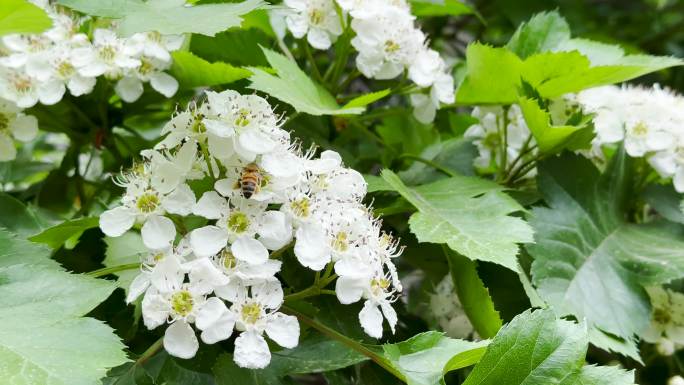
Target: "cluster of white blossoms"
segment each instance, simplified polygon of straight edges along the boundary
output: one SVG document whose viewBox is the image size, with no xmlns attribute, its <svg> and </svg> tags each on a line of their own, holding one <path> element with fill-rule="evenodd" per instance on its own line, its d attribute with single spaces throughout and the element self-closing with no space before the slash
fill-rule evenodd
<svg viewBox="0 0 684 385">
<path fill-rule="evenodd" d="M 642 332 L 641 336 L 644 341 L 655 344 L 658 352 L 664 356 L 671 356 L 677 350 L 684 346 L 684 294 L 660 287 L 650 287 L 647 289 L 652 305 L 652 312 L 651 321 L 648 327 Z"/>
<path fill-rule="evenodd" d="M 415 118 L 424 123 L 432 122 L 441 103 L 449 104 L 454 102 L 454 82 L 449 67 L 439 53 L 427 46 L 427 38 L 423 32 L 415 26 L 415 17 L 411 13 L 408 3 L 404 0 L 322 0 L 285 0 L 284 4 L 290 8 L 286 18 L 287 27 L 296 38 L 307 37 L 308 42 L 315 48 L 327 50 L 343 31 L 343 23 L 347 18 L 347 13 L 351 18 L 351 28 L 356 34 L 350 43 L 357 51 L 356 64 L 359 71 L 368 78 L 381 79 L 393 79 L 406 72 L 409 79 L 418 87 L 419 91 L 409 95 Z"/>
<path fill-rule="evenodd" d="M 176 114 L 163 129 L 164 138 L 154 149 L 142 151 L 142 161 L 117 180 L 126 190 L 119 206 L 102 213 L 99 226 L 108 236 L 120 236 L 136 224 L 140 225 L 143 242 L 150 251 L 142 262 L 142 271 L 130 287 L 127 300 L 132 301 L 144 293 L 142 308 L 145 325 L 150 329 L 168 323 L 163 344 L 170 354 L 184 358 L 194 357 L 199 345 L 192 324 L 200 331 L 200 337 L 207 345 L 227 339 L 236 331 L 234 358 L 239 367 L 264 368 L 270 361 L 270 352 L 263 333 L 280 346 L 291 348 L 298 344 L 299 326 L 296 318 L 278 311 L 284 301 L 284 291 L 276 275 L 281 269 L 280 253 L 292 246 L 297 260 L 303 266 L 322 273 L 329 284 L 337 276 L 334 292 L 342 304 L 366 301 L 358 317 L 363 328 L 372 337 L 382 337 L 384 318 L 393 331 L 398 318 L 391 305 L 401 287 L 392 259 L 401 253 L 396 240 L 381 230 L 380 223 L 361 202 L 366 193 L 366 184 L 361 174 L 343 166 L 339 154 L 326 150 L 317 158 L 313 158 L 313 151 L 303 152 L 281 127 L 282 122 L 264 98 L 228 90 L 220 93 L 206 92 L 206 101 Z M 208 224 L 185 233 L 183 217 L 191 214 L 205 218 Z M 203 179 L 213 182 L 213 187 L 197 198 L 187 181 Z"/>
<path fill-rule="evenodd" d="M 626 152 L 633 157 L 646 157 L 653 168 L 664 178 L 672 177 L 675 189 L 679 192 L 684 192 L 684 97 L 656 85 L 649 88 L 634 86 L 606 86 L 582 91 L 577 96 L 577 100 L 586 112 L 595 114 L 594 123 L 596 134 L 594 145 L 598 147 L 603 145 L 623 141 Z"/>
<path fill-rule="evenodd" d="M 165 72 L 171 65 L 171 56 L 169 52 L 180 48 L 183 41 L 183 36 L 163 36 L 154 32 L 140 33 L 127 38 L 118 37 L 111 29 L 95 28 L 92 39 L 78 29 L 84 20 L 57 6 L 50 5 L 47 1 L 35 0 L 36 5 L 41 6 L 47 13 L 52 21 L 52 28 L 41 34 L 15 34 L 2 37 L 0 41 L 0 97 L 11 101 L 21 108 L 29 108 L 39 102 L 49 106 L 60 101 L 68 90 L 74 97 L 90 93 L 95 86 L 97 77 L 102 76 L 117 82 L 115 88 L 118 95 L 126 102 L 132 102 L 138 99 L 143 91 L 143 82 L 149 82 L 154 89 L 167 97 L 174 95 L 178 87 L 177 81 Z"/>
<path fill-rule="evenodd" d="M 32 141 L 36 136 L 38 131 L 38 120 L 33 116 L 24 114 L 14 103 L 0 98 L 0 162 L 5 161 L 9 161 L 15 159 L 17 152 L 14 142 L 14 139 L 24 142 Z"/>
<path fill-rule="evenodd" d="M 474 160 L 475 167 L 486 173 L 500 169 L 506 169 L 534 157 L 536 151 L 530 150 L 535 145 L 535 141 L 525 121 L 520 108 L 516 103 L 506 108 L 499 106 L 486 106 L 475 107 L 470 114 L 478 119 L 478 123 L 472 125 L 464 132 L 464 137 L 472 138 L 479 154 Z M 523 175 L 527 178 L 535 177 L 536 169 L 532 169 Z"/>
</svg>

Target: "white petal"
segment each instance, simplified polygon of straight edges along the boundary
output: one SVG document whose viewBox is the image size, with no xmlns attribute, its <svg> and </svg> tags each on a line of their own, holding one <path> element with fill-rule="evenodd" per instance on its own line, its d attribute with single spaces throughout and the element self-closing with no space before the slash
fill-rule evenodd
<svg viewBox="0 0 684 385">
<path fill-rule="evenodd" d="M 151 186 L 160 193 L 165 194 L 171 192 L 180 183 L 183 176 L 175 164 L 163 158 L 157 157 L 153 157 L 154 161 L 151 163 L 155 166 L 151 178 Z"/>
<path fill-rule="evenodd" d="M 153 74 L 150 78 L 150 86 L 157 91 L 168 98 L 172 97 L 177 91 L 179 86 L 178 81 L 170 75 L 163 72 Z"/>
<path fill-rule="evenodd" d="M 213 344 L 220 341 L 228 339 L 231 335 L 233 331 L 235 322 L 235 315 L 227 310 L 214 324 L 202 331 L 201 336 L 202 341 L 208 344 Z"/>
<path fill-rule="evenodd" d="M 166 293 L 179 290 L 183 282 L 185 275 L 181 268 L 181 264 L 175 256 L 169 255 L 158 262 L 154 267 L 149 278 L 152 285 L 161 292 Z"/>
<path fill-rule="evenodd" d="M 207 137 L 208 147 L 210 154 L 215 157 L 219 159 L 228 159 L 232 157 L 235 152 L 232 138 L 222 138 L 218 136 L 208 133 Z"/>
<path fill-rule="evenodd" d="M 142 314 L 144 323 L 147 328 L 151 330 L 165 323 L 169 315 L 169 304 L 155 289 L 151 288 L 145 294 L 142 303 Z"/>
<path fill-rule="evenodd" d="M 271 139 L 258 130 L 253 129 L 242 133 L 238 138 L 238 142 L 240 146 L 250 152 L 258 154 L 262 154 L 267 153 L 273 150 L 276 146 L 276 142 Z"/>
<path fill-rule="evenodd" d="M 216 226 L 206 226 L 192 231 L 190 235 L 190 243 L 195 254 L 200 257 L 208 257 L 214 255 L 226 246 L 228 239 L 228 235 L 226 231 Z"/>
<path fill-rule="evenodd" d="M 117 94 L 124 101 L 128 103 L 134 102 L 142 95 L 143 91 L 143 86 L 142 82 L 138 79 L 133 77 L 125 77 L 120 79 L 115 86 L 115 90 Z"/>
<path fill-rule="evenodd" d="M 684 193 L 684 168 L 683 166 L 679 166 L 673 178 L 673 183 L 675 188 L 677 192 L 682 193 Z"/>
<path fill-rule="evenodd" d="M 295 348 L 298 344 L 300 330 L 298 322 L 296 317 L 279 313 L 274 313 L 269 319 L 266 326 L 265 331 L 271 340 L 286 348 Z"/>
<path fill-rule="evenodd" d="M 203 123 L 208 131 L 209 132 L 221 138 L 227 138 L 232 137 L 235 133 L 234 129 L 226 123 L 222 121 L 211 119 L 204 119 Z"/>
<path fill-rule="evenodd" d="M 39 98 L 41 103 L 47 105 L 53 105 L 59 102 L 62 98 L 66 90 L 64 83 L 59 80 L 55 79 L 42 84 L 38 87 L 38 92 Z"/>
<path fill-rule="evenodd" d="M 100 228 L 107 236 L 114 237 L 118 237 L 130 229 L 133 225 L 135 221 L 135 213 L 130 209 L 124 206 L 120 206 L 113 209 L 105 211 L 100 215 L 99 224 Z"/>
<path fill-rule="evenodd" d="M 216 286 L 222 286 L 228 284 L 229 278 L 225 275 L 207 258 L 200 258 L 189 263 L 189 274 L 190 281 L 197 287 L 195 288 L 205 294 L 211 293 Z"/>
<path fill-rule="evenodd" d="M 231 246 L 231 250 L 235 257 L 248 263 L 254 265 L 262 264 L 268 260 L 269 253 L 265 246 L 260 241 L 248 236 L 242 236 L 235 241 Z"/>
<path fill-rule="evenodd" d="M 221 213 L 227 209 L 227 201 L 215 191 L 208 191 L 203 194 L 193 208 L 193 214 L 209 219 L 218 219 L 221 217 Z M 220 181 L 216 181 L 217 185 Z"/>
<path fill-rule="evenodd" d="M 199 330 L 204 330 L 210 327 L 219 320 L 221 316 L 228 311 L 227 307 L 223 301 L 217 297 L 211 297 L 204 303 L 196 315 L 195 324 Z"/>
<path fill-rule="evenodd" d="M 162 206 L 167 212 L 184 216 L 190 214 L 195 204 L 195 196 L 190 187 L 186 184 L 181 184 L 170 194 L 165 197 L 162 202 Z"/>
<path fill-rule="evenodd" d="M 92 77 L 85 77 L 77 74 L 71 78 L 67 83 L 67 87 L 72 95 L 77 96 L 88 94 L 92 91 L 96 83 L 96 78 Z"/>
<path fill-rule="evenodd" d="M 10 129 L 14 138 L 18 140 L 23 142 L 27 142 L 33 140 L 36 136 L 38 132 L 38 120 L 34 116 L 30 115 L 18 115 L 11 124 Z"/>
<path fill-rule="evenodd" d="M 194 357 L 199 348 L 199 343 L 191 326 L 184 321 L 178 320 L 167 328 L 164 337 L 163 344 L 165 349 L 170 355 L 184 359 L 188 359 Z"/>
<path fill-rule="evenodd" d="M 237 337 L 235 341 L 234 360 L 238 366 L 250 369 L 260 369 L 264 368 L 270 363 L 271 355 L 267 344 L 264 338 L 255 332 L 243 332 Z"/>
<path fill-rule="evenodd" d="M 395 333 L 395 327 L 398 321 L 397 313 L 396 312 L 392 306 L 389 303 L 383 302 L 380 304 L 382 312 L 384 316 L 387 320 L 390 326 L 392 333 Z"/>
<path fill-rule="evenodd" d="M 345 304 L 350 304 L 356 302 L 360 300 L 363 294 L 366 283 L 363 279 L 348 277 L 342 277 L 338 278 L 336 282 L 336 288 L 335 286 L 336 295 L 340 303 Z"/>
<path fill-rule="evenodd" d="M 163 216 L 153 215 L 148 218 L 141 230 L 143 242 L 149 249 L 157 250 L 167 248 L 174 241 L 176 234 L 176 230 L 172 220 Z"/>
<path fill-rule="evenodd" d="M 329 34 L 325 31 L 317 28 L 313 28 L 309 30 L 307 36 L 307 40 L 311 45 L 313 47 L 322 50 L 329 49 L 332 43 Z"/>
<path fill-rule="evenodd" d="M 129 287 L 126 299 L 126 303 L 130 303 L 136 300 L 142 293 L 146 291 L 150 284 L 150 280 L 147 274 L 138 274 L 131 283 Z"/>
<path fill-rule="evenodd" d="M 235 303 L 243 303 L 247 300 L 248 296 L 248 290 L 244 283 L 240 279 L 235 279 L 230 281 L 227 285 L 215 288 L 215 293 L 220 297 L 228 301 Z"/>
<path fill-rule="evenodd" d="M 289 243 L 292 239 L 293 234 L 292 225 L 289 217 L 285 215 L 285 213 L 278 211 L 268 211 L 262 215 L 261 225 L 258 232 L 260 236 L 259 241 L 270 250 L 277 250 Z"/>
<path fill-rule="evenodd" d="M 267 308 L 274 309 L 279 308 L 284 299 L 284 296 L 281 284 L 278 280 L 270 280 L 251 287 L 252 295 L 253 298 Z"/>
<path fill-rule="evenodd" d="M 383 317 L 380 311 L 376 305 L 371 303 L 370 301 L 366 301 L 363 308 L 359 314 L 359 319 L 362 326 L 365 332 L 370 336 L 376 338 L 381 338 L 383 330 L 382 325 Z"/>
<path fill-rule="evenodd" d="M 295 255 L 301 264 L 314 270 L 318 271 L 324 268 L 326 264 L 330 261 L 331 257 L 324 233 L 320 226 L 312 224 L 306 224 L 298 229 L 296 233 L 296 240 L 294 248 Z"/>
</svg>

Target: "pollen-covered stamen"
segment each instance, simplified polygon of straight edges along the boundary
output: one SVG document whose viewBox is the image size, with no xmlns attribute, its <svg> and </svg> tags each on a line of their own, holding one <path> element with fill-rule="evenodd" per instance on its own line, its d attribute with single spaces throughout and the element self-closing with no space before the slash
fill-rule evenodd
<svg viewBox="0 0 684 385">
<path fill-rule="evenodd" d="M 113 61 L 116 55 L 116 48 L 110 45 L 105 45 L 98 50 L 98 55 L 100 59 L 106 62 L 110 62 Z"/>
<path fill-rule="evenodd" d="M 251 113 L 248 109 L 244 108 L 241 108 L 237 113 L 237 117 L 234 122 L 234 123 L 236 127 L 245 127 L 249 125 L 251 121 Z"/>
<path fill-rule="evenodd" d="M 313 9 L 309 11 L 309 16 L 310 24 L 313 25 L 318 25 L 322 23 L 324 19 L 324 13 L 319 9 Z"/>
<path fill-rule="evenodd" d="M 649 127 L 643 122 L 638 122 L 632 129 L 631 131 L 632 135 L 639 137 L 646 137 L 649 133 Z"/>
<path fill-rule="evenodd" d="M 231 213 L 227 221 L 227 225 L 230 230 L 236 233 L 242 233 L 246 231 L 249 227 L 250 221 L 246 214 L 242 212 L 237 211 Z"/>
<path fill-rule="evenodd" d="M 260 305 L 256 302 L 252 302 L 243 305 L 241 311 L 241 316 L 244 323 L 249 324 L 255 324 L 261 317 L 262 309 Z"/>
<path fill-rule="evenodd" d="M 33 86 L 31 80 L 27 76 L 16 75 L 11 82 L 15 90 L 20 94 L 24 94 L 28 93 L 32 90 Z"/>
<path fill-rule="evenodd" d="M 56 66 L 56 71 L 59 76 L 63 79 L 65 79 L 71 77 L 76 71 L 75 67 L 69 62 L 67 61 L 60 61 Z"/>
<path fill-rule="evenodd" d="M 307 197 L 292 201 L 290 204 L 290 208 L 293 214 L 298 217 L 303 218 L 309 217 L 310 213 L 310 201 Z"/>
<path fill-rule="evenodd" d="M 223 249 L 220 253 L 220 259 L 221 263 L 225 269 L 229 271 L 235 268 L 237 264 L 237 260 L 232 252 L 227 249 Z"/>
<path fill-rule="evenodd" d="M 384 46 L 385 52 L 389 54 L 394 53 L 400 50 L 401 46 L 397 43 L 392 40 L 386 40 Z"/>
<path fill-rule="evenodd" d="M 136 206 L 140 212 L 148 214 L 154 212 L 160 204 L 160 200 L 158 195 L 152 191 L 148 191 L 143 194 L 138 198 L 136 202 Z"/>
<path fill-rule="evenodd" d="M 380 296 L 384 294 L 390 286 L 391 282 L 390 280 L 384 277 L 380 278 L 372 278 L 370 286 L 371 286 L 371 290 L 374 296 Z"/>
<path fill-rule="evenodd" d="M 194 300 L 190 292 L 186 290 L 182 290 L 173 294 L 171 298 L 171 306 L 174 313 L 182 317 L 184 317 L 190 314 L 193 308 Z"/>
<path fill-rule="evenodd" d="M 139 68 L 138 69 L 138 73 L 143 76 L 147 75 L 151 73 L 155 70 L 155 67 L 153 63 L 148 59 L 144 57 L 142 58 L 141 59 L 141 64 Z"/>
<path fill-rule="evenodd" d="M 349 249 L 349 245 L 348 236 L 347 232 L 341 231 L 335 235 L 331 245 L 334 250 L 338 252 L 345 252 Z"/>
</svg>

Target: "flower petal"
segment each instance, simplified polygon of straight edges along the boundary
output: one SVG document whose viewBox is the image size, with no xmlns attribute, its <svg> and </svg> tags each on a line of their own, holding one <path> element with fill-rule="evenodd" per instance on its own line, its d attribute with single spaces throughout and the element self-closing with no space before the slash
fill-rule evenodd
<svg viewBox="0 0 684 385">
<path fill-rule="evenodd" d="M 305 266 L 317 271 L 322 270 L 329 261 L 331 257 L 326 241 L 325 235 L 319 226 L 312 224 L 306 224 L 298 229 L 296 233 L 296 240 L 294 248 L 295 255 L 300 263 Z"/>
<path fill-rule="evenodd" d="M 284 296 L 281 284 L 277 279 L 274 279 L 255 285 L 251 287 L 252 297 L 258 302 L 267 308 L 272 309 L 278 308 L 283 302 Z"/>
<path fill-rule="evenodd" d="M 270 250 L 276 250 L 282 248 L 291 241 L 293 236 L 292 225 L 289 217 L 282 212 L 278 211 L 268 211 L 263 214 L 260 228 L 258 232 L 260 237 L 259 241 Z"/>
<path fill-rule="evenodd" d="M 367 334 L 372 337 L 377 338 L 382 338 L 383 327 L 382 326 L 383 316 L 377 306 L 370 301 L 366 301 L 363 308 L 359 314 L 359 319 L 362 327 Z"/>
<path fill-rule="evenodd" d="M 196 315 L 195 324 L 198 329 L 205 330 L 217 322 L 228 310 L 224 302 L 217 297 L 211 297 L 204 303 Z"/>
<path fill-rule="evenodd" d="M 186 359 L 194 357 L 199 348 L 199 343 L 191 326 L 183 320 L 178 320 L 167 328 L 164 337 L 163 344 L 166 351 L 171 355 L 179 358 Z"/>
<path fill-rule="evenodd" d="M 270 339 L 277 343 L 281 346 L 287 348 L 292 348 L 297 347 L 300 333 L 300 328 L 296 317 L 279 313 L 275 313 L 268 320 L 265 330 Z"/>
<path fill-rule="evenodd" d="M 213 344 L 220 341 L 228 339 L 232 334 L 235 323 L 235 315 L 229 311 L 226 311 L 214 324 L 202 331 L 201 336 L 202 341 L 208 344 Z"/>
<path fill-rule="evenodd" d="M 264 338 L 260 335 L 253 331 L 251 332 L 243 332 L 235 339 L 234 360 L 238 366 L 250 369 L 261 369 L 266 367 L 270 363 L 271 355 L 267 344 Z"/>
<path fill-rule="evenodd" d="M 38 119 L 31 115 L 18 115 L 11 124 L 10 129 L 14 138 L 18 140 L 23 142 L 27 142 L 33 140 L 36 136 L 38 132 Z"/>
<path fill-rule="evenodd" d="M 195 254 L 199 257 L 208 257 L 214 255 L 226 246 L 228 239 L 228 234 L 222 229 L 216 226 L 207 226 L 194 230 L 190 234 L 190 243 Z"/>
<path fill-rule="evenodd" d="M 192 211 L 194 205 L 195 207 L 196 199 L 194 193 L 186 183 L 180 185 L 170 194 L 163 198 L 162 202 L 162 206 L 167 212 L 184 216 L 190 214 Z"/>
<path fill-rule="evenodd" d="M 219 219 L 222 212 L 226 211 L 228 205 L 225 199 L 219 195 L 216 191 L 206 191 L 193 207 L 193 214 L 209 219 Z M 215 182 L 218 184 L 219 181 Z"/>
<path fill-rule="evenodd" d="M 231 246 L 231 250 L 235 257 L 248 263 L 254 265 L 262 264 L 268 260 L 269 253 L 265 246 L 260 241 L 248 236 L 242 236 L 235 241 Z"/>
<path fill-rule="evenodd" d="M 150 285 L 150 280 L 147 274 L 138 274 L 131 283 L 129 287 L 126 299 L 126 303 L 130 303 L 136 300 L 141 294 L 145 292 Z"/>
<path fill-rule="evenodd" d="M 157 91 L 168 98 L 172 97 L 177 91 L 179 86 L 178 81 L 170 75 L 163 72 L 159 72 L 151 75 L 150 80 L 150 86 Z"/>
<path fill-rule="evenodd" d="M 138 79 L 133 77 L 125 77 L 120 79 L 115 86 L 115 90 L 118 96 L 124 101 L 128 103 L 134 102 L 142 95 L 143 91 L 143 86 L 142 82 Z"/>
<path fill-rule="evenodd" d="M 159 250 L 169 247 L 175 238 L 176 234 L 175 226 L 172 220 L 163 216 L 153 215 L 148 218 L 141 230 L 143 242 L 148 249 Z"/>
<path fill-rule="evenodd" d="M 99 224 L 101 229 L 107 236 L 114 237 L 120 236 L 131 228 L 135 221 L 135 213 L 131 210 L 124 206 L 120 206 L 113 209 L 105 211 L 100 215 Z"/>
</svg>

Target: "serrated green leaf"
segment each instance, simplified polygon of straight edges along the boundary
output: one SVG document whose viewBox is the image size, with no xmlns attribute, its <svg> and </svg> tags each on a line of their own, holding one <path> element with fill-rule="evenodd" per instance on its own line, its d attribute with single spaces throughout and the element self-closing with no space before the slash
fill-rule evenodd
<svg viewBox="0 0 684 385">
<path fill-rule="evenodd" d="M 549 207 L 535 207 L 529 220 L 536 232 L 536 244 L 526 247 L 534 260 L 531 271 L 540 295 L 560 314 L 572 314 L 578 319 L 586 319 L 588 325 L 619 337 L 632 344 L 635 335 L 645 328 L 650 318 L 650 305 L 643 285 L 655 285 L 684 276 L 684 240 L 667 226 L 630 224 L 625 222 L 626 201 L 630 196 L 632 162 L 621 149 L 614 157 L 607 171 L 602 176 L 589 160 L 573 155 L 550 159 L 540 164 L 538 184 Z"/>
<path fill-rule="evenodd" d="M 476 342 L 449 338 L 438 332 L 431 331 L 419 334 L 405 341 L 395 344 L 389 344 L 383 345 L 384 356 L 390 364 L 405 376 L 408 385 L 437 385 L 442 383 L 444 374 L 450 371 L 473 365 L 478 362 L 484 353 L 489 342 L 488 340 Z"/>
<path fill-rule="evenodd" d="M 44 10 L 37 6 L 25 0 L 3 0 L 0 4 L 0 36 L 16 33 L 39 33 L 44 31 L 51 27 L 52 22 Z"/>
<path fill-rule="evenodd" d="M 213 37 L 198 35 L 193 36 L 190 42 L 190 51 L 204 59 L 213 62 L 223 62 L 238 66 L 268 66 L 268 62 L 265 57 L 259 45 L 266 46 L 272 43 L 268 35 L 260 30 L 252 28 L 250 29 L 240 29 L 234 28 L 227 31 L 222 32 Z"/>
<path fill-rule="evenodd" d="M 125 36 L 129 36 L 139 32 L 157 31 L 163 34 L 171 34 L 194 33 L 212 36 L 231 27 L 237 27 L 241 25 L 242 20 L 241 16 L 266 4 L 263 0 L 248 0 L 238 3 L 207 4 L 191 6 L 186 6 L 186 0 L 150 0 L 145 2 L 141 0 L 107 0 L 103 1 L 81 0 L 59 0 L 60 4 L 90 15 L 119 19 L 118 32 Z"/>
<path fill-rule="evenodd" d="M 457 176 L 444 179 L 414 188 L 406 187 L 398 176 L 391 171 L 385 169 L 381 175 L 389 185 L 417 208 L 419 212 L 412 215 L 409 221 L 410 228 L 420 242 L 445 243 L 453 250 L 471 259 L 482 260 L 500 264 L 516 272 L 518 268 L 516 256 L 518 252 L 518 243 L 532 242 L 532 229 L 521 219 L 508 215 L 523 209 L 518 203 L 502 192 L 502 187 L 493 182 L 474 177 Z"/>
<path fill-rule="evenodd" d="M 570 27 L 563 17 L 555 10 L 550 12 L 543 12 L 535 15 L 527 22 L 521 23 L 517 30 L 506 45 L 508 49 L 524 59 L 533 54 L 552 50 L 565 41 L 570 39 Z"/>
<path fill-rule="evenodd" d="M 449 263 L 450 272 L 454 285 L 455 290 L 464 311 L 477 333 L 483 338 L 490 338 L 494 337 L 503 324 L 498 311 L 496 311 L 488 290 L 478 275 L 476 263 L 452 251 L 446 250 L 446 256 Z"/>
<path fill-rule="evenodd" d="M 217 62 L 211 63 L 187 51 L 177 51 L 172 53 L 173 63 L 170 72 L 172 76 L 178 80 L 180 86 L 184 88 L 190 88 L 212 86 L 230 83 L 234 82 L 238 80 L 247 78 L 253 73 L 243 68 L 235 67 L 229 64 L 221 62 Z"/>
<path fill-rule="evenodd" d="M 523 80 L 536 89 L 543 98 L 555 98 L 567 93 L 577 92 L 587 88 L 626 81 L 661 69 L 684 64 L 681 59 L 643 55 L 626 55 L 620 50 L 620 55 L 612 54 L 601 58 L 600 64 L 592 63 L 589 58 L 576 50 L 569 52 L 546 52 L 533 54 L 523 60 L 506 48 L 496 48 L 476 43 L 469 45 L 466 54 L 467 73 L 457 92 L 456 101 L 461 104 L 511 104 L 517 102 L 519 90 Z"/>
<path fill-rule="evenodd" d="M 418 17 L 431 16 L 455 16 L 473 14 L 474 12 L 473 8 L 466 4 L 458 0 L 411 0 L 411 9 L 413 14 Z"/>
<path fill-rule="evenodd" d="M 343 109 L 345 108 L 364 107 L 377 101 L 385 97 L 391 93 L 391 89 L 386 89 L 377 91 L 361 95 L 351 100 L 342 107 Z"/>
<path fill-rule="evenodd" d="M 62 223 L 47 229 L 40 233 L 29 238 L 29 240 L 38 243 L 43 243 L 54 249 L 61 247 L 66 241 L 73 237 L 78 237 L 87 229 L 98 227 L 99 223 L 99 217 L 89 217 L 72 220 L 68 220 Z"/>
<path fill-rule="evenodd" d="M 420 153 L 419 157 L 433 162 L 455 174 L 466 175 L 474 175 L 473 162 L 478 153 L 477 149 L 470 139 L 462 138 L 453 138 L 443 141 L 438 141 L 427 147 Z M 444 172 L 435 169 L 435 168 L 420 162 L 414 162 L 409 168 L 398 173 L 402 180 L 411 185 L 417 185 L 429 183 L 444 177 Z"/>
<path fill-rule="evenodd" d="M 0 368 L 5 382 L 19 384 L 78 385 L 90 385 L 99 381 L 108 369 L 126 362 L 123 344 L 110 328 L 97 320 L 81 317 L 109 296 L 114 287 L 110 282 L 64 272 L 56 265 L 41 263 L 33 252 L 44 249 L 38 246 L 27 247 L 0 231 L 0 250 L 14 250 L 10 253 L 4 252 L 0 255 L 0 325 Z M 15 264 L 23 257 L 27 263 L 37 262 L 42 265 Z"/>
<path fill-rule="evenodd" d="M 23 264 L 35 266 L 43 266 L 58 269 L 59 265 L 56 261 L 50 258 L 51 251 L 47 248 L 41 245 L 37 245 L 20 238 L 19 236 L 4 229 L 0 228 L 0 245 L 3 245 L 0 249 L 0 267 L 6 267 L 19 264 Z"/>
<path fill-rule="evenodd" d="M 361 107 L 344 108 L 338 105 L 333 96 L 320 85 L 311 80 L 293 61 L 278 53 L 262 47 L 264 53 L 272 68 L 277 72 L 277 76 L 260 69 L 249 67 L 253 74 L 250 78 L 251 83 L 249 88 L 264 92 L 276 98 L 293 106 L 297 111 L 315 115 L 326 115 L 359 114 L 365 109 Z"/>
<path fill-rule="evenodd" d="M 488 347 L 485 354 L 465 381 L 463 385 L 545 385 L 552 384 L 575 385 L 589 384 L 598 385 L 632 385 L 634 374 L 611 367 L 584 366 L 586 352 L 588 344 L 587 331 L 584 325 L 556 318 L 553 312 L 549 310 L 525 311 L 517 316 L 508 324 L 504 326 Z"/>
<path fill-rule="evenodd" d="M 24 236 L 28 236 L 36 234 L 42 231 L 43 225 L 33 210 L 24 205 L 23 203 L 10 195 L 0 191 L 0 228 L 5 228 L 13 232 Z"/>
<path fill-rule="evenodd" d="M 564 125 L 556 126 L 551 124 L 551 117 L 549 113 L 541 108 L 535 99 L 521 98 L 518 102 L 527 125 L 535 139 L 540 153 L 546 155 L 556 154 L 567 148 L 574 149 L 589 146 L 592 138 L 593 127 L 587 121 L 582 125 L 575 126 L 569 125 Z M 575 138 L 582 139 L 580 144 Z"/>
</svg>

